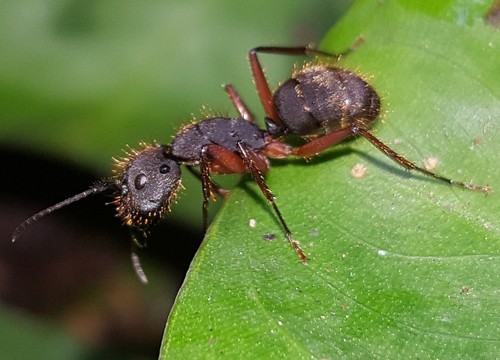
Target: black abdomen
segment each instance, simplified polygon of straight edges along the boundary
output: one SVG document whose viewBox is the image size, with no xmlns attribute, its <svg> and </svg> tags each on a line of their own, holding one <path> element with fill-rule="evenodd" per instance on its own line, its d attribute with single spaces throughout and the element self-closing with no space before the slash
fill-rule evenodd
<svg viewBox="0 0 500 360">
<path fill-rule="evenodd" d="M 282 84 L 274 94 L 274 100 L 280 117 L 288 133 L 299 135 L 320 135 L 340 129 L 350 125 L 357 125 L 364 128 L 369 128 L 380 112 L 380 100 L 377 94 L 371 86 L 355 73 L 339 68 L 316 65 L 307 67 L 295 73 L 293 77 Z"/>
</svg>

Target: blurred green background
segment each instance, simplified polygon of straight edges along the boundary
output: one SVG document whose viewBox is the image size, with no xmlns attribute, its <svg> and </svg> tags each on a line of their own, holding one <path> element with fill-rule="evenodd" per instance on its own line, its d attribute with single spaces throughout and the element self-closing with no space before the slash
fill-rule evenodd
<svg viewBox="0 0 500 360">
<path fill-rule="evenodd" d="M 156 358 L 169 308 L 201 237 L 201 193 L 199 183 L 187 173 L 182 180 L 186 188 L 168 221 L 155 232 L 142 258 L 151 282 L 148 287 L 140 286 L 129 263 L 128 234 L 113 217 L 113 209 L 102 205 L 110 199 L 101 196 L 83 201 L 37 223 L 13 246 L 10 242 L 10 235 L 18 223 L 35 212 L 85 189 L 93 180 L 110 174 L 112 156 L 120 156 L 127 143 L 134 148 L 141 140 L 168 143 L 178 127 L 207 112 L 235 115 L 221 87 L 225 83 L 232 82 L 259 118 L 263 116 L 252 83 L 246 56 L 248 50 L 255 46 L 317 43 L 353 1 L 292 1 L 288 0 L 240 2 L 230 1 L 61 1 L 4 1 L 0 3 L 0 152 L 2 164 L 1 193 L 0 294 L 3 302 L 0 311 L 0 346 L 5 357 L 11 359 L 36 358 Z M 265 57 L 266 72 L 273 83 L 286 78 L 295 59 Z"/>
</svg>

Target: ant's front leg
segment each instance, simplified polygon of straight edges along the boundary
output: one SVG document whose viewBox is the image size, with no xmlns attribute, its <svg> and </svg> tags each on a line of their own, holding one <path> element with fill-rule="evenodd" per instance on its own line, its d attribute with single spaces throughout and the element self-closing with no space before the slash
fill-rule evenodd
<svg viewBox="0 0 500 360">
<path fill-rule="evenodd" d="M 215 201 L 214 192 L 224 197 L 230 192 L 227 190 L 223 189 L 214 182 L 211 177 L 211 172 L 222 174 L 245 173 L 246 169 L 240 157 L 231 151 L 219 145 L 211 144 L 202 147 L 200 155 L 200 172 L 199 177 L 202 183 L 203 199 L 203 223 L 205 231 L 208 227 L 208 212 L 209 200 Z M 196 175 L 198 175 L 194 170 L 190 170 Z"/>
<path fill-rule="evenodd" d="M 216 193 L 218 195 L 223 198 L 225 198 L 229 195 L 230 191 L 230 190 L 222 188 L 221 186 L 211 179 L 209 180 L 211 180 L 211 184 L 210 184 L 212 191 Z M 200 173 L 190 166 L 187 166 L 188 171 L 189 171 L 197 178 L 201 181 L 202 180 L 201 175 Z"/>
</svg>

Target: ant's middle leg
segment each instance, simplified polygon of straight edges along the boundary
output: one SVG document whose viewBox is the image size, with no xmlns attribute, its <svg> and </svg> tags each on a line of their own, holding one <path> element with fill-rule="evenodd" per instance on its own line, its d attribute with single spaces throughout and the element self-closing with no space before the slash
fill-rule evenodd
<svg viewBox="0 0 500 360">
<path fill-rule="evenodd" d="M 379 150 L 394 161 L 408 170 L 413 170 L 446 183 L 450 185 L 459 187 L 470 190 L 479 191 L 487 193 L 491 192 L 491 187 L 484 185 L 478 185 L 452 180 L 418 166 L 393 150 L 368 131 L 355 125 L 329 133 L 291 151 L 291 155 L 307 158 L 317 154 L 329 147 L 339 143 L 348 137 L 354 135 L 358 135 L 362 136 L 366 139 Z"/>
<path fill-rule="evenodd" d="M 307 263 L 307 258 L 300 246 L 299 242 L 294 238 L 281 213 L 275 202 L 275 198 L 270 189 L 265 182 L 262 172 L 268 169 L 260 169 L 258 165 L 260 156 L 242 142 L 238 142 L 238 146 L 240 155 L 244 162 L 254 181 L 256 182 L 275 212 L 289 242 L 292 247 L 302 262 Z"/>
</svg>

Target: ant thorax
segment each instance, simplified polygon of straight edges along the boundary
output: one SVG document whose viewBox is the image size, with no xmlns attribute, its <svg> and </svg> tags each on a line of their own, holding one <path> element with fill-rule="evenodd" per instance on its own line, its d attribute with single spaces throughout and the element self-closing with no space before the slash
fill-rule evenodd
<svg viewBox="0 0 500 360">
<path fill-rule="evenodd" d="M 229 118 L 215 117 L 203 120 L 185 127 L 176 135 L 172 143 L 171 148 L 172 155 L 179 159 L 194 164 L 199 163 L 201 151 L 204 146 L 212 145 L 216 145 L 234 153 L 238 153 L 238 143 L 244 143 L 250 148 L 257 151 L 266 146 L 265 136 L 264 132 L 255 123 L 239 118 Z"/>
</svg>

